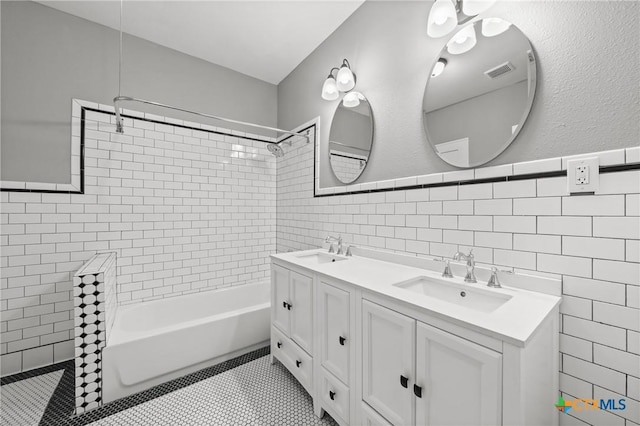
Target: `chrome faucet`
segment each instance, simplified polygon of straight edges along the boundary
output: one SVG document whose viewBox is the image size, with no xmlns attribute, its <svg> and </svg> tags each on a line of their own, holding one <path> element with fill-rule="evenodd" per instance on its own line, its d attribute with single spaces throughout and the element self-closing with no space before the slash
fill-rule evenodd
<svg viewBox="0 0 640 426">
<path fill-rule="evenodd" d="M 491 270 L 491 276 L 487 284 L 488 287 L 497 288 L 501 288 L 501 286 L 500 282 L 498 278 L 498 270 L 496 267 L 492 267 Z"/>
<path fill-rule="evenodd" d="M 468 255 L 458 251 L 454 255 L 452 260 L 458 261 L 462 260 L 467 262 L 466 263 L 467 272 L 464 279 L 465 282 L 473 283 L 477 282 L 474 271 L 475 266 L 475 262 L 474 257 L 471 249 Z"/>
<path fill-rule="evenodd" d="M 336 237 L 332 236 L 327 236 L 325 240 L 325 243 L 331 243 L 329 249 L 329 253 L 331 253 L 335 252 L 335 250 L 333 244 L 333 243 L 337 241 L 338 247 L 336 254 L 340 255 L 343 254 L 342 241 L 342 240 L 341 236 Z"/>
</svg>

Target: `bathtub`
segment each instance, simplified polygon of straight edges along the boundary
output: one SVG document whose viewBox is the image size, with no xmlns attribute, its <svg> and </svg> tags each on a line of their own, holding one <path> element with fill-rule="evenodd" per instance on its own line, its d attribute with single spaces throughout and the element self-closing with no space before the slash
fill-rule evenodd
<svg viewBox="0 0 640 426">
<path fill-rule="evenodd" d="M 119 306 L 103 352 L 103 402 L 109 402 L 238 356 L 269 344 L 270 328 L 270 283 L 243 285 L 131 305 Z"/>
</svg>

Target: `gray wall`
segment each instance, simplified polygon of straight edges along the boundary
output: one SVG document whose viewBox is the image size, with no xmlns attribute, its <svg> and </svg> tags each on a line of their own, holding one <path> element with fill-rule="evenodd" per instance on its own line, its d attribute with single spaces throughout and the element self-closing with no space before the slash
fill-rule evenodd
<svg viewBox="0 0 640 426">
<path fill-rule="evenodd" d="M 118 32 L 108 28 L 33 2 L 2 1 L 1 52 L 2 56 L 1 85 L 1 179 L 6 180 L 69 183 L 70 165 L 70 130 L 71 98 L 77 98 L 109 105 L 117 94 L 118 58 Z M 235 119 L 273 126 L 277 119 L 277 90 L 276 86 L 135 37 L 125 36 L 122 94 L 161 102 Z M 159 114 L 194 120 L 193 116 L 175 114 L 166 110 L 154 110 Z M 125 104 L 130 109 L 144 110 L 137 104 Z"/>
<path fill-rule="evenodd" d="M 490 163 L 494 165 L 638 145 L 640 108 L 638 98 L 640 49 L 638 40 L 640 8 L 639 2 L 527 1 L 509 2 L 500 0 L 490 10 L 490 15 L 509 20 L 528 36 L 538 58 L 538 88 L 531 115 L 513 144 L 501 155 Z M 447 40 L 428 38 L 425 24 L 432 2 L 370 1 L 365 3 L 278 86 L 278 120 L 280 128 L 294 127 L 319 115 L 321 119 L 321 138 L 326 145 L 335 103 L 321 100 L 321 87 L 330 68 L 339 65 L 343 58 L 348 58 L 357 76 L 357 87 L 371 102 L 376 125 L 372 156 L 358 183 L 445 171 L 455 169 L 439 159 L 427 142 L 421 119 L 422 99 L 428 71 Z M 321 186 L 338 184 L 324 163 L 321 172 Z"/>
</svg>

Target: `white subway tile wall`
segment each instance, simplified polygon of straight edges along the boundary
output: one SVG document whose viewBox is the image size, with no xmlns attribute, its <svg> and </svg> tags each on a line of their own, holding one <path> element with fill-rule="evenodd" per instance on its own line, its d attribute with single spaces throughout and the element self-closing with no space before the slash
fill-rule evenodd
<svg viewBox="0 0 640 426">
<path fill-rule="evenodd" d="M 2 375 L 10 374 L 73 357 L 73 316 L 72 275 L 97 251 L 116 251 L 118 258 L 118 303 L 130 303 L 213 289 L 219 287 L 268 280 L 270 267 L 269 255 L 275 251 L 276 159 L 266 150 L 264 142 L 136 119 L 125 119 L 125 134 L 116 134 L 113 116 L 99 112 L 86 111 L 85 130 L 85 194 L 1 192 L 1 232 L 1 333 Z"/>
<path fill-rule="evenodd" d="M 433 257 L 449 257 L 458 250 L 474 249 L 478 261 L 526 273 L 562 277 L 564 300 L 561 310 L 561 391 L 566 398 L 627 398 L 629 410 L 612 412 L 602 410 L 575 412 L 561 416 L 562 424 L 606 424 L 634 426 L 639 419 L 640 347 L 640 266 L 638 255 L 640 236 L 640 203 L 638 185 L 640 174 L 639 170 L 602 174 L 606 195 L 569 196 L 566 192 L 566 178 L 558 177 L 498 183 L 488 183 L 313 198 L 313 147 L 303 146 L 278 160 L 277 193 L 277 248 L 279 252 L 318 247 L 327 234 L 341 234 L 346 244 Z M 520 165 L 513 170 L 517 173 L 560 170 L 560 159 Z M 615 152 L 606 153 L 605 163 L 613 161 L 620 154 Z"/>
</svg>

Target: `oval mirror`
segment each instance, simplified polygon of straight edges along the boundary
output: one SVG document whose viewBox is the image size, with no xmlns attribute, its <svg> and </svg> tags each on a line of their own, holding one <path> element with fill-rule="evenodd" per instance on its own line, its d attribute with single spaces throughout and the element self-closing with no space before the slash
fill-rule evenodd
<svg viewBox="0 0 640 426">
<path fill-rule="evenodd" d="M 363 172 L 368 162 L 373 139 L 373 119 L 371 107 L 365 96 L 357 92 L 349 92 L 339 104 L 334 114 L 329 135 L 329 158 L 332 170 L 337 179 L 344 184 L 353 183 Z"/>
<path fill-rule="evenodd" d="M 466 25 L 457 31 L 444 47 L 437 62 L 433 66 L 425 88 L 423 103 L 423 122 L 428 141 L 439 156 L 448 163 L 457 167 L 476 167 L 492 160 L 505 150 L 518 134 L 528 115 L 534 98 L 536 83 L 536 63 L 532 48 L 526 36 L 515 26 L 499 18 L 488 18 Z"/>
</svg>

